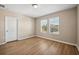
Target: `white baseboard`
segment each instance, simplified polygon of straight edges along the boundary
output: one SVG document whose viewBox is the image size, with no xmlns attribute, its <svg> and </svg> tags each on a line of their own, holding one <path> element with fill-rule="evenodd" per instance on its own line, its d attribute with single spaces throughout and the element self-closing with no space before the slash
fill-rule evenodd
<svg viewBox="0 0 79 59">
<path fill-rule="evenodd" d="M 30 36 L 23 39 L 25 39 L 32 38 L 30 37 L 35 37 L 35 35 Z"/>
<path fill-rule="evenodd" d="M 30 38 L 36 36 L 34 35 L 32 36 L 31 36 L 23 38 L 19 38 L 18 40 L 21 40 Z M 5 44 L 6 43 L 8 42 L 4 42 L 0 44 L 1 45 Z"/>
<path fill-rule="evenodd" d="M 5 44 L 6 43 L 8 42 L 4 42 L 0 44 L 1 45 Z"/>
<path fill-rule="evenodd" d="M 77 44 L 76 46 L 79 52 L 79 46 Z"/>
<path fill-rule="evenodd" d="M 21 40 L 30 38 L 36 36 L 34 35 L 30 36 L 21 38 L 18 38 L 18 40 Z"/>
<path fill-rule="evenodd" d="M 53 39 L 52 38 L 42 37 L 44 36 L 35 35 L 38 37 L 44 38 L 50 40 L 58 42 L 63 43 L 70 45 L 77 46 L 76 44 L 67 42 L 62 41 Z"/>
</svg>

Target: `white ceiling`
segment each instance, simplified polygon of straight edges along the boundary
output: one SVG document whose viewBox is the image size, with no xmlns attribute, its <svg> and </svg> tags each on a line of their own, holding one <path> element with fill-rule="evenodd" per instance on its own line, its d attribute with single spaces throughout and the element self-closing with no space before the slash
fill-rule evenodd
<svg viewBox="0 0 79 59">
<path fill-rule="evenodd" d="M 15 12 L 24 14 L 28 16 L 35 17 L 43 16 L 48 14 L 56 12 L 67 9 L 72 8 L 76 6 L 75 4 L 39 4 L 38 8 L 34 8 L 33 9 L 32 4 L 7 4 L 5 5 L 8 10 L 13 11 Z"/>
</svg>

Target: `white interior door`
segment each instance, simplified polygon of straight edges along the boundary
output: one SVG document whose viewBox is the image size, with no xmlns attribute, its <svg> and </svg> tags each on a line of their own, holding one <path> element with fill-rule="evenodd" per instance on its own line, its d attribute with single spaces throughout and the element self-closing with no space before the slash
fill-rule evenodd
<svg viewBox="0 0 79 59">
<path fill-rule="evenodd" d="M 6 42 L 17 40 L 17 18 L 16 17 L 6 16 L 5 19 L 5 36 Z"/>
</svg>

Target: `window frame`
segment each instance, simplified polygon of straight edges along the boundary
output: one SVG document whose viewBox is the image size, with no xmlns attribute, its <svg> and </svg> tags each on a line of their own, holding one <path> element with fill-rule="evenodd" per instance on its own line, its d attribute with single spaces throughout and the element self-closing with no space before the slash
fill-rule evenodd
<svg viewBox="0 0 79 59">
<path fill-rule="evenodd" d="M 48 30 L 49 28 L 48 33 L 50 34 L 54 34 L 59 35 L 60 33 L 60 29 L 59 31 L 60 25 L 60 17 L 59 16 L 55 16 L 50 18 L 49 17 L 48 26 Z M 58 33 L 50 32 L 50 19 L 53 18 L 54 18 L 57 17 L 59 18 L 59 24 L 58 29 Z"/>
<path fill-rule="evenodd" d="M 47 34 L 59 35 L 60 33 L 60 17 L 58 16 L 52 16 L 54 17 L 46 18 L 41 18 L 40 21 L 40 32 L 42 33 L 46 33 L 44 34 L 48 33 Z M 50 23 L 49 23 L 51 18 L 54 18 L 57 17 L 59 18 L 59 24 L 58 29 L 58 33 L 56 33 L 50 32 Z M 43 32 L 42 30 L 41 21 L 43 20 L 47 20 L 47 32 Z"/>
<path fill-rule="evenodd" d="M 43 33 L 47 33 L 48 31 L 48 20 L 46 19 L 41 19 L 40 24 L 40 32 Z M 41 21 L 43 20 L 47 20 L 47 32 L 43 32 L 42 29 Z"/>
</svg>

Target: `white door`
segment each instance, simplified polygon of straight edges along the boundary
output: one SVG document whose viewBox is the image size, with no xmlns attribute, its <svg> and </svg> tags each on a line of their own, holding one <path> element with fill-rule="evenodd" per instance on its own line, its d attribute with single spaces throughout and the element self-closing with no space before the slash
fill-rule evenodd
<svg viewBox="0 0 79 59">
<path fill-rule="evenodd" d="M 17 18 L 16 17 L 6 16 L 5 19 L 5 38 L 6 42 L 17 40 Z"/>
</svg>

